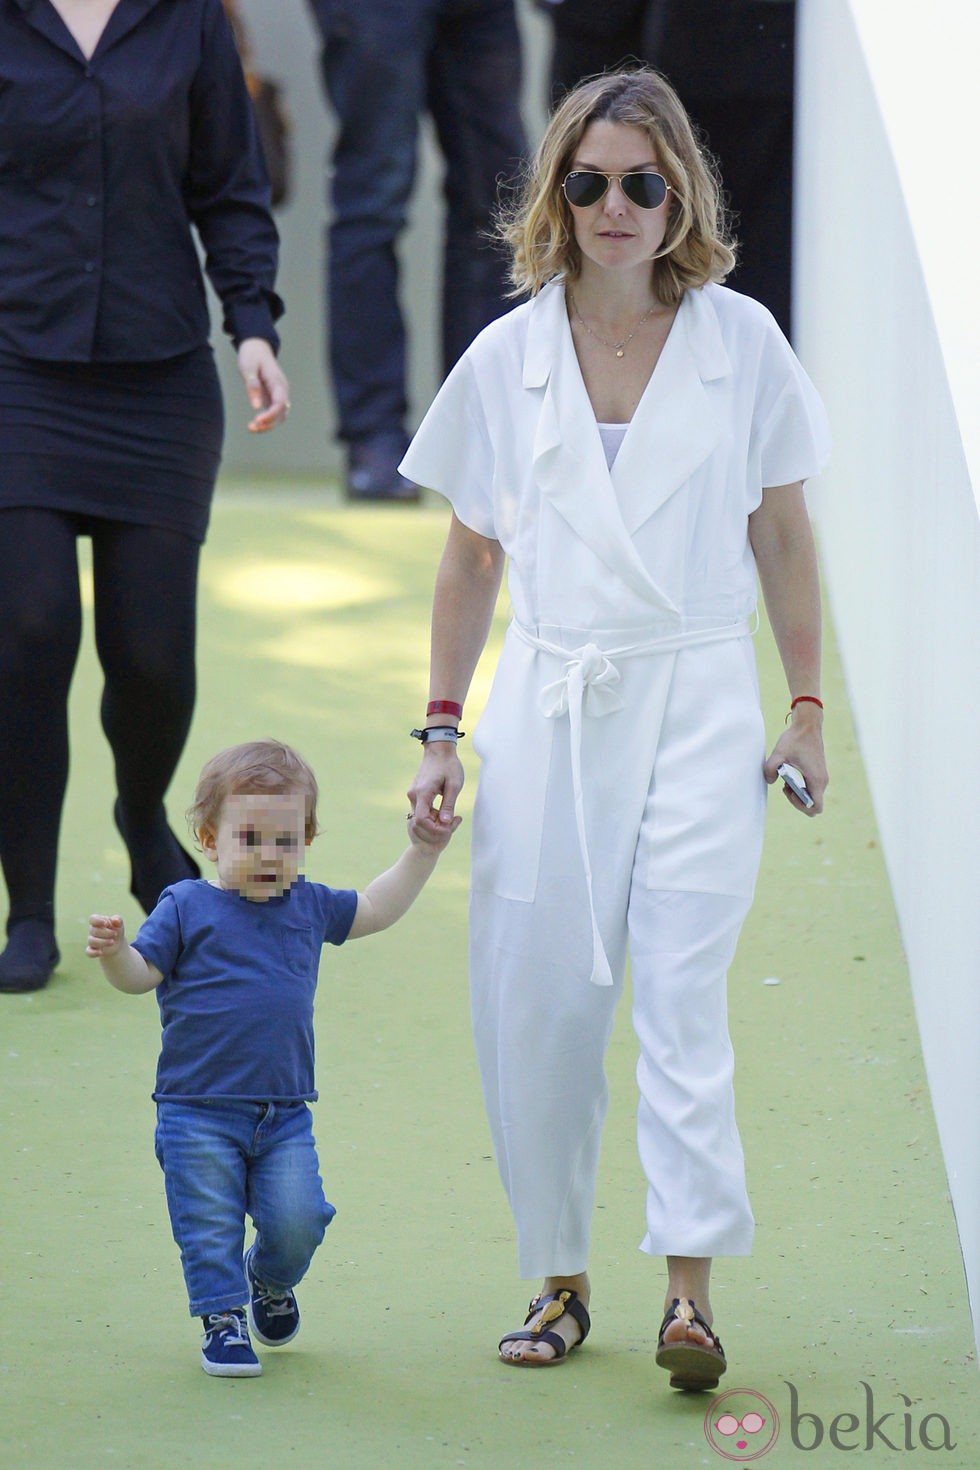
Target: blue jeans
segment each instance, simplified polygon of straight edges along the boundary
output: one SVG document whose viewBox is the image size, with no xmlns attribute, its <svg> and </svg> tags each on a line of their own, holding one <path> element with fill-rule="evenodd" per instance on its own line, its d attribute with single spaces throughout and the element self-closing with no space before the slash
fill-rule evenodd
<svg viewBox="0 0 980 1470">
<path fill-rule="evenodd" d="M 155 1151 L 165 1175 L 166 1193 L 174 1238 L 180 1250 L 191 1315 L 200 1316 L 244 1306 L 249 1294 L 243 1267 L 246 1213 L 257 1230 L 252 1262 L 257 1277 L 273 1288 L 291 1289 L 302 1279 L 336 1209 L 324 1198 L 309 1109 L 306 1104 L 209 1103 L 191 1104 L 159 1101 Z"/>
<path fill-rule="evenodd" d="M 406 340 L 398 298 L 397 238 L 404 226 L 415 174 L 419 122 L 425 110 L 431 115 L 446 165 L 444 190 L 447 206 L 443 279 L 442 328 L 443 370 L 447 373 L 482 328 L 507 309 L 504 258 L 485 240 L 500 178 L 512 178 L 527 148 L 519 110 L 521 59 L 514 0 L 308 0 L 322 36 L 322 69 L 325 88 L 339 123 L 334 155 L 326 292 L 329 322 L 329 358 L 340 420 L 340 438 L 348 442 L 404 432 L 406 405 Z"/>
</svg>

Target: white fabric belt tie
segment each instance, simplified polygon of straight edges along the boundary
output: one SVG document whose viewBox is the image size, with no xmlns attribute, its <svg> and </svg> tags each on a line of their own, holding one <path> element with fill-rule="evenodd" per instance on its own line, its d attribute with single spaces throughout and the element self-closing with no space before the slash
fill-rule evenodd
<svg viewBox="0 0 980 1470">
<path fill-rule="evenodd" d="M 509 627 L 532 649 L 546 652 L 563 663 L 562 676 L 543 687 L 537 700 L 542 714 L 549 718 L 569 716 L 571 769 L 577 833 L 587 888 L 593 947 L 590 981 L 598 986 L 612 986 L 612 976 L 596 918 L 591 861 L 587 839 L 582 772 L 582 716 L 598 718 L 625 707 L 617 686 L 622 678 L 614 660 L 675 652 L 684 648 L 751 635 L 753 630 L 747 618 L 729 624 L 690 628 L 606 650 L 591 642 L 572 650 L 542 638 L 514 619 Z"/>
</svg>

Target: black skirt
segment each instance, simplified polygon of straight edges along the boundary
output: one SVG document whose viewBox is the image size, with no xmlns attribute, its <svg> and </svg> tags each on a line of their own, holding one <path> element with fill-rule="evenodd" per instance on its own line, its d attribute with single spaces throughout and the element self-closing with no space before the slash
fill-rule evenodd
<svg viewBox="0 0 980 1470">
<path fill-rule="evenodd" d="M 224 426 L 223 402 L 211 348 L 204 346 L 176 358 L 147 363 L 85 363 L 49 362 L 0 351 L 0 507 L 37 507 L 167 528 L 204 541 L 221 452 Z"/>
</svg>

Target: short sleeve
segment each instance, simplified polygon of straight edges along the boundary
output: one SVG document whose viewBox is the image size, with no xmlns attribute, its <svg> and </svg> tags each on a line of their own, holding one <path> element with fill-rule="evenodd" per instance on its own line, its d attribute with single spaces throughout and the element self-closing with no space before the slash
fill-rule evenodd
<svg viewBox="0 0 980 1470">
<path fill-rule="evenodd" d="M 766 487 L 790 484 L 812 478 L 826 465 L 830 452 L 830 431 L 824 406 L 814 386 L 782 334 L 773 322 L 763 358 L 757 408 L 756 446 L 761 468 L 761 485 Z"/>
<path fill-rule="evenodd" d="M 173 891 L 169 888 L 163 891 L 156 906 L 142 924 L 133 941 L 133 947 L 165 977 L 173 972 L 181 951 L 181 928 L 177 903 Z"/>
<path fill-rule="evenodd" d="M 415 483 L 436 491 L 450 501 L 457 516 L 467 527 L 488 538 L 496 539 L 493 491 L 494 455 L 472 362 L 467 354 L 456 365 L 439 391 L 418 429 L 400 466 L 402 474 Z"/>
<path fill-rule="evenodd" d="M 318 908 L 318 917 L 322 934 L 322 942 L 340 946 L 347 940 L 357 910 L 358 896 L 357 890 L 335 890 L 321 884 L 306 885 L 312 892 Z"/>
</svg>

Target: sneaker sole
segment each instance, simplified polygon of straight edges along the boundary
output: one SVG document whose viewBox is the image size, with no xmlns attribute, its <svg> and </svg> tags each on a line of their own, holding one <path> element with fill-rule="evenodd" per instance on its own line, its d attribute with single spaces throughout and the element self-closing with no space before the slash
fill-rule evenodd
<svg viewBox="0 0 980 1470">
<path fill-rule="evenodd" d="M 259 1363 L 251 1364 L 217 1364 L 213 1363 L 202 1355 L 202 1367 L 205 1373 L 210 1376 L 227 1377 L 253 1377 L 261 1375 L 263 1366 Z"/>
</svg>

